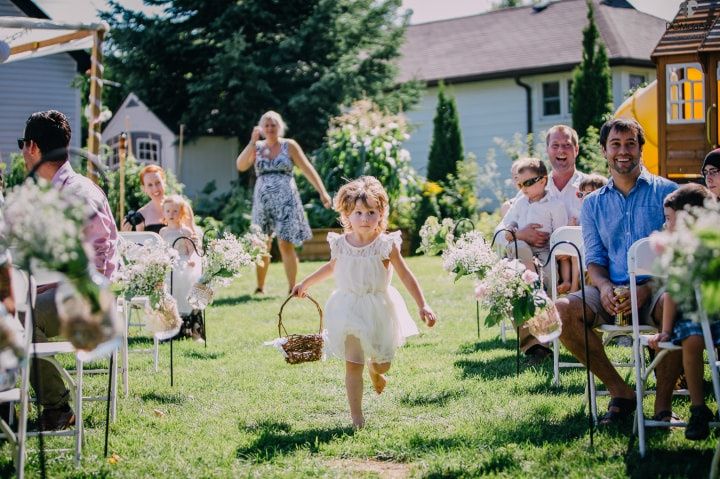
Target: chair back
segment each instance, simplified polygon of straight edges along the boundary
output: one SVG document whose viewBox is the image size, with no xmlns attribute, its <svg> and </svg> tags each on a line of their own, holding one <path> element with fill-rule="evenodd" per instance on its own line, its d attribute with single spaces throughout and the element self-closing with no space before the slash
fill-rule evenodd
<svg viewBox="0 0 720 479">
<path fill-rule="evenodd" d="M 147 231 L 133 231 L 127 232 L 123 231 L 119 233 L 119 234 L 122 239 L 128 241 L 141 245 L 143 245 L 145 242 L 153 240 L 163 242 L 162 237 L 158 233 Z"/>
<path fill-rule="evenodd" d="M 653 267 L 655 261 L 658 255 L 653 249 L 649 238 L 644 238 L 633 243 L 628 251 L 627 257 L 628 269 L 631 285 L 637 276 L 659 276 Z"/>
<path fill-rule="evenodd" d="M 559 243 L 564 242 L 568 242 L 577 246 L 580 252 L 580 257 L 584 256 L 584 245 L 581 226 L 564 226 L 553 231 L 550 237 L 549 244 L 550 250 Z M 553 251 L 553 255 L 569 255 L 574 257 L 578 257 L 578 252 L 572 246 L 563 243 L 557 246 Z"/>
</svg>

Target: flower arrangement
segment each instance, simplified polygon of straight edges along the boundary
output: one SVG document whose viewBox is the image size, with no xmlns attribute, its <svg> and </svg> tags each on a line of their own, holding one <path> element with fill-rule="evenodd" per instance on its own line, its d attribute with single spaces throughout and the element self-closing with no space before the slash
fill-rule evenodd
<svg viewBox="0 0 720 479">
<path fill-rule="evenodd" d="M 244 269 L 262 259 L 262 255 L 258 245 L 252 246 L 253 254 L 248 253 L 243 245 L 244 240 L 240 240 L 230 233 L 225 232 L 223 237 L 212 240 L 208 245 L 203 261 L 203 274 L 192 288 L 188 297 L 189 304 L 197 309 L 203 309 L 210 304 L 216 288 L 227 284 Z M 249 241 L 261 241 L 263 237 L 251 233 Z"/>
<path fill-rule="evenodd" d="M 157 240 L 149 240 L 141 246 L 128 241 L 121 242 L 120 253 L 124 259 L 125 267 L 118 271 L 114 279 L 121 294 L 128 300 L 134 297 L 143 296 L 148 296 L 150 310 L 146 312 L 148 319 L 145 327 L 152 333 L 163 331 L 169 331 L 179 327 L 181 322 L 174 299 L 167 292 L 165 288 L 165 281 L 178 259 L 178 253 L 163 241 Z"/>
<path fill-rule="evenodd" d="M 263 261 L 263 258 L 269 255 L 268 247 L 269 239 L 270 239 L 268 235 L 263 233 L 258 225 L 251 225 L 249 231 L 239 238 L 244 249 L 250 256 L 254 264 L 261 265 Z"/>
<path fill-rule="evenodd" d="M 119 330 L 112 296 L 104 285 L 106 280 L 95 271 L 91 261 L 93 253 L 83 239 L 83 228 L 89 212 L 79 199 L 64 194 L 42 179 L 35 181 L 29 179 L 16 187 L 8 194 L 4 208 L 2 225 L 4 246 L 13 249 L 16 254 L 14 261 L 23 269 L 30 271 L 32 266 L 36 264 L 51 271 L 62 273 L 66 279 L 66 286 L 58 289 L 62 294 L 56 295 L 61 326 L 61 333 L 68 338 L 77 349 L 89 351 L 116 335 Z"/>
<path fill-rule="evenodd" d="M 651 235 L 652 246 L 659 255 L 656 261 L 655 267 L 659 274 L 667 275 L 667 290 L 680 307 L 689 317 L 697 320 L 695 294 L 695 289 L 699 288 L 702 294 L 703 307 L 708 315 L 717 317 L 720 312 L 720 227 L 720 205 L 714 201 L 708 201 L 704 208 L 696 208 L 678 213 L 675 231 L 656 232 Z"/>
<path fill-rule="evenodd" d="M 447 271 L 455 274 L 455 280 L 468 275 L 474 275 L 479 279 L 483 279 L 488 272 L 499 260 L 498 256 L 484 240 L 481 233 L 477 231 L 470 231 L 463 234 L 454 242 L 450 241 L 448 247 L 442 254 L 443 268 Z"/>
<path fill-rule="evenodd" d="M 531 332 L 543 342 L 549 341 L 559 336 L 561 328 L 560 318 L 553 303 L 541 288 L 538 274 L 525 268 L 523 264 L 517 260 L 504 258 L 491 267 L 483 280 L 476 285 L 475 294 L 482 306 L 488 310 L 485 322 L 487 326 L 493 326 L 498 324 L 506 317 L 511 317 L 517 327 L 525 325 Z"/>
<path fill-rule="evenodd" d="M 419 234 L 421 239 L 421 243 L 417 250 L 418 253 L 423 253 L 429 256 L 434 256 L 443 252 L 453 241 L 453 232 L 455 225 L 454 221 L 449 218 L 445 218 L 440 222 L 436 216 L 429 216 L 421 228 Z"/>
</svg>

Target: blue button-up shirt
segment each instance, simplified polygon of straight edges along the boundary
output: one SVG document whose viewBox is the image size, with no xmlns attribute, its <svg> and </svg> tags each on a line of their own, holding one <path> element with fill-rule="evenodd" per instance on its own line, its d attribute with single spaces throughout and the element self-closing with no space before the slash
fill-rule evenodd
<svg viewBox="0 0 720 479">
<path fill-rule="evenodd" d="M 678 185 L 664 178 L 651 174 L 644 167 L 633 188 L 626 197 L 615 187 L 612 178 L 608 184 L 585 198 L 581 212 L 581 221 L 585 251 L 585 260 L 586 266 L 592 263 L 609 269 L 610 281 L 615 284 L 629 284 L 627 253 L 631 245 L 637 240 L 648 237 L 652 232 L 662 228 L 664 221 L 664 212 L 663 203 L 666 196 L 678 188 Z"/>
</svg>

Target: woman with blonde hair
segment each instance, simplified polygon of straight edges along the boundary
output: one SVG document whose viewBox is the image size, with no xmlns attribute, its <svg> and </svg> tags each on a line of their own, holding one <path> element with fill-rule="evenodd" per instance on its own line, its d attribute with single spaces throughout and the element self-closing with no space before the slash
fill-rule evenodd
<svg viewBox="0 0 720 479">
<path fill-rule="evenodd" d="M 319 193 L 323 205 L 329 209 L 332 205 L 332 201 L 325 188 L 321 179 L 301 148 L 295 140 L 284 137 L 286 126 L 282 118 L 277 112 L 269 111 L 262 115 L 258 124 L 252 131 L 250 142 L 236 159 L 236 166 L 239 171 L 244 171 L 253 166 L 257 177 L 254 191 L 252 213 L 252 223 L 258 225 L 265 234 L 277 236 L 280 250 L 290 290 L 295 286 L 298 266 L 298 258 L 294 249 L 313 236 L 305 215 L 292 170 L 297 166 Z M 262 265 L 257 267 L 257 286 L 256 293 L 263 293 L 270 260 L 268 256 Z"/>
</svg>

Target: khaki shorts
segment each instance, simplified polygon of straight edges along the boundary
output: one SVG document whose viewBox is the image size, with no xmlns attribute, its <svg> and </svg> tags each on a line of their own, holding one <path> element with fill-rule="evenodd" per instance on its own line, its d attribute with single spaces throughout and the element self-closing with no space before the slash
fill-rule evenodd
<svg viewBox="0 0 720 479">
<path fill-rule="evenodd" d="M 585 285 L 585 298 L 587 306 L 596 314 L 592 322 L 593 327 L 597 327 L 604 324 L 615 324 L 615 317 L 609 314 L 602 306 L 599 289 L 594 286 Z M 651 286 L 651 295 L 649 300 L 645 304 L 641 305 L 639 312 L 640 320 L 639 324 L 649 325 L 654 327 L 658 326 L 653 317 L 652 313 L 666 289 L 656 280 L 651 280 L 644 284 Z M 576 291 L 567 296 L 573 296 L 582 301 L 582 291 Z"/>
</svg>

